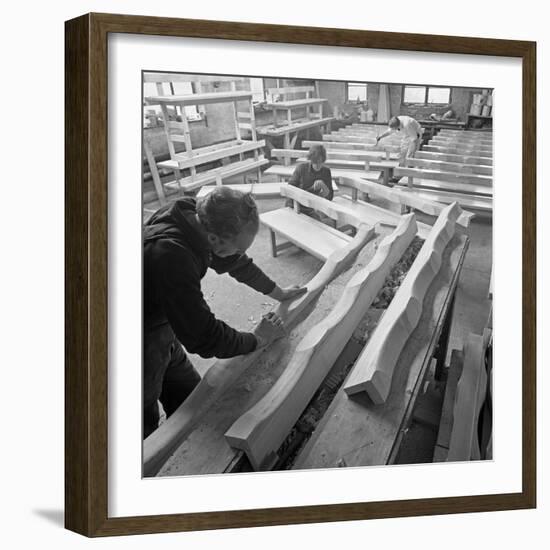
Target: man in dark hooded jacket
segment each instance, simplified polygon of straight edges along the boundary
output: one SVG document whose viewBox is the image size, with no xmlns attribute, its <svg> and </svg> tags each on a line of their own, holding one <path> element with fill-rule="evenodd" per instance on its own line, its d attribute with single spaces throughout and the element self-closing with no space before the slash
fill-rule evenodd
<svg viewBox="0 0 550 550">
<path fill-rule="evenodd" d="M 258 216 L 256 206 L 252 198 L 226 189 L 214 190 L 199 215 L 196 200 L 183 199 L 160 209 L 149 219 L 144 229 L 144 262 L 143 266 L 144 286 L 144 438 L 157 428 L 159 419 L 158 400 L 168 416 L 173 413 L 197 385 L 200 378 L 184 351 L 206 357 L 226 358 L 248 353 L 282 335 L 282 323 L 275 315 L 271 319 L 271 328 L 262 334 L 237 331 L 215 317 L 203 297 L 200 282 L 209 267 L 220 273 L 226 273 L 257 291 L 280 301 L 292 298 L 306 291 L 295 287 L 282 289 L 260 270 L 244 252 L 251 244 L 258 230 Z M 216 226 L 209 223 L 207 217 L 216 207 L 216 202 L 226 204 L 230 212 L 242 212 L 251 219 L 242 221 L 242 228 L 236 238 L 224 239 L 214 233 Z"/>
</svg>

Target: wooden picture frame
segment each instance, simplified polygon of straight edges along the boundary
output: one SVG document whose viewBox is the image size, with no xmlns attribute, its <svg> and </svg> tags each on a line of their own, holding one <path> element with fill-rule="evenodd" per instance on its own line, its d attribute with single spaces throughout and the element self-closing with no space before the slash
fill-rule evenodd
<svg viewBox="0 0 550 550">
<path fill-rule="evenodd" d="M 88 14 L 66 22 L 65 170 L 66 300 L 65 429 L 65 525 L 69 529 L 87 536 L 100 536 L 322 522 L 532 508 L 536 506 L 536 146 L 536 46 L 535 42 L 242 23 L 103 14 Z M 118 33 L 352 47 L 512 57 L 522 60 L 523 121 L 522 180 L 523 212 L 523 266 L 522 463 L 522 491 L 516 493 L 310 506 L 131 517 L 108 517 L 108 479 L 107 350 L 108 292 L 107 79 L 107 40 L 109 33 Z"/>
</svg>

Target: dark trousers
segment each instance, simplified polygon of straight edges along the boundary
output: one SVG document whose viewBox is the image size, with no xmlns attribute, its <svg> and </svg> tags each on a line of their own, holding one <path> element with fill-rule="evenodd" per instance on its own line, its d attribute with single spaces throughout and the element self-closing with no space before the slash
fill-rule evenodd
<svg viewBox="0 0 550 550">
<path fill-rule="evenodd" d="M 143 437 L 145 438 L 157 428 L 160 416 L 158 401 L 162 403 L 163 409 L 168 417 L 181 405 L 199 382 L 201 378 L 184 351 L 169 325 L 165 324 L 152 330 L 145 330 L 144 335 L 143 399 Z"/>
</svg>

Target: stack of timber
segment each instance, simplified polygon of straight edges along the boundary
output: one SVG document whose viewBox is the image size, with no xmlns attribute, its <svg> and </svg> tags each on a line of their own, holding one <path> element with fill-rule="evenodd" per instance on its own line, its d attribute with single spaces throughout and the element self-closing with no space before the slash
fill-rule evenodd
<svg viewBox="0 0 550 550">
<path fill-rule="evenodd" d="M 304 131 L 308 132 L 313 128 L 320 127 L 323 132 L 330 131 L 330 125 L 334 117 L 323 117 L 323 106 L 329 101 L 315 96 L 316 90 L 315 86 L 293 86 L 295 87 L 273 88 L 268 89 L 269 97 L 278 99 L 267 103 L 266 107 L 273 111 L 273 123 L 257 127 L 258 133 L 268 139 L 272 138 L 283 137 L 285 149 L 294 148 L 299 132 Z M 278 112 L 283 111 L 286 115 L 281 123 Z M 299 118 L 293 118 L 293 112 L 298 111 L 302 114 Z"/>
<path fill-rule="evenodd" d="M 255 470 L 270 469 L 277 459 L 277 451 L 348 341 L 350 337 L 381 288 L 392 267 L 401 257 L 417 232 L 414 213 L 403 217 L 395 231 L 381 242 L 375 255 L 365 268 L 355 273 L 344 288 L 341 295 L 331 311 L 317 324 L 308 331 L 296 348 L 285 370 L 264 397 L 236 421 L 226 433 L 225 437 L 231 446 L 244 451 Z"/>
<path fill-rule="evenodd" d="M 221 185 L 224 179 L 254 171 L 261 182 L 261 170 L 268 162 L 260 151 L 265 145 L 265 141 L 257 139 L 254 110 L 251 91 L 231 91 L 212 93 L 201 93 L 182 95 L 159 95 L 145 98 L 147 105 L 160 105 L 162 112 L 170 159 L 159 163 L 158 166 L 174 171 L 175 181 L 165 185 L 176 186 L 179 190 L 187 192 L 196 190 L 204 185 L 213 184 Z M 185 107 L 229 102 L 232 106 L 234 115 L 235 139 L 225 142 L 198 148 L 193 148 L 189 123 L 185 114 Z M 220 167 L 199 172 L 197 168 L 224 160 L 232 161 Z M 172 120 L 171 111 L 174 107 L 182 112 L 181 121 Z M 182 152 L 176 152 L 176 144 L 184 144 L 186 149 Z M 242 138 L 245 132 L 251 135 L 250 139 Z M 183 170 L 189 172 L 188 176 L 182 177 Z"/>
<path fill-rule="evenodd" d="M 165 473 L 172 471 L 192 473 L 218 473 L 223 471 L 234 455 L 222 436 L 234 420 L 248 408 L 269 389 L 268 385 L 281 371 L 280 356 L 291 355 L 302 330 L 318 322 L 317 315 L 324 316 L 326 311 L 315 307 L 322 295 L 326 298 L 325 307 L 329 308 L 336 292 L 331 286 L 332 282 L 342 274 L 348 277 L 373 255 L 375 245 L 373 239 L 374 229 L 344 212 L 345 221 L 356 223 L 356 236 L 329 257 L 320 270 L 307 284 L 307 293 L 294 300 L 280 304 L 276 311 L 285 324 L 289 335 L 265 348 L 260 349 L 244 356 L 219 360 L 205 373 L 204 377 L 184 403 L 153 433 L 143 442 L 144 476 L 156 476 L 161 470 Z M 318 200 L 329 204 L 326 210 L 327 216 L 338 215 L 337 209 L 328 201 Z M 175 460 L 176 465 L 163 466 L 179 447 Z M 252 382 L 258 386 L 252 391 L 251 386 Z M 230 410 L 224 408 L 224 402 Z"/>
<path fill-rule="evenodd" d="M 295 460 L 292 469 L 348 467 L 390 464 L 395 463 L 403 436 L 412 420 L 416 401 L 424 386 L 424 381 L 434 357 L 446 320 L 451 313 L 451 306 L 468 245 L 468 238 L 457 225 L 455 234 L 443 251 L 440 270 L 432 281 L 424 298 L 420 320 L 406 341 L 395 366 L 390 391 L 384 404 L 377 404 L 363 391 L 351 396 L 341 387 L 308 441 Z M 366 345 L 373 339 L 388 310 L 386 310 Z M 348 376 L 348 380 L 352 377 L 357 363 Z M 399 289 L 389 306 L 398 298 Z"/>
<path fill-rule="evenodd" d="M 424 298 L 431 283 L 441 268 L 443 251 L 453 236 L 460 209 L 457 203 L 453 203 L 443 211 L 436 222 L 406 277 L 385 313 L 374 334 L 362 353 L 344 385 L 345 392 L 350 396 L 365 390 L 375 404 L 383 404 L 389 395 L 395 367 L 400 354 L 406 342 L 420 320 Z"/>
</svg>

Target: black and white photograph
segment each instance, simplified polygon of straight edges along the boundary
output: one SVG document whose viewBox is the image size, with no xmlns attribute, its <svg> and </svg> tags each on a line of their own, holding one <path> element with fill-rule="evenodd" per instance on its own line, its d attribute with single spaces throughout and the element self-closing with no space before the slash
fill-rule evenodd
<svg viewBox="0 0 550 550">
<path fill-rule="evenodd" d="M 493 129 L 495 89 L 426 82 L 383 82 L 298 79 L 280 75 L 258 76 L 142 71 L 142 289 L 143 293 L 142 408 L 142 477 L 187 476 L 493 460 L 492 310 L 493 290 Z"/>
</svg>

